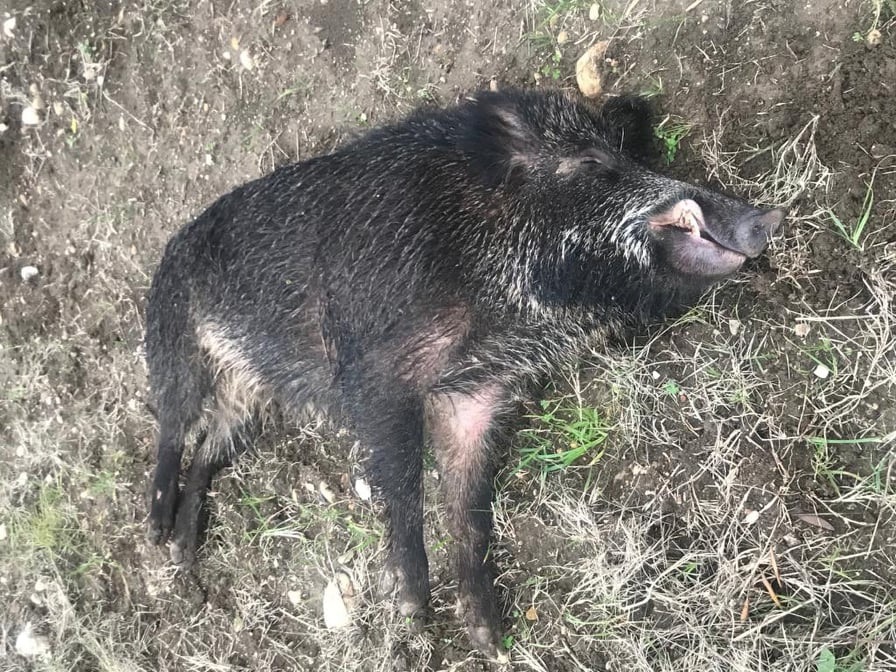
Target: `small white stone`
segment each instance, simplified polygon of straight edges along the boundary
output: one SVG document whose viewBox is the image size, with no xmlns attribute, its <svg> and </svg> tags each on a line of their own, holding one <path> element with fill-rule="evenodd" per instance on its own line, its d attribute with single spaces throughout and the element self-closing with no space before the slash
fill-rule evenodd
<svg viewBox="0 0 896 672">
<path fill-rule="evenodd" d="M 366 502 L 371 500 L 372 493 L 371 486 L 363 479 L 360 478 L 356 480 L 354 485 L 356 493 L 361 500 Z"/>
<path fill-rule="evenodd" d="M 30 105 L 22 109 L 21 121 L 23 125 L 30 126 L 38 126 L 41 122 L 40 114 L 37 109 Z"/>
<path fill-rule="evenodd" d="M 4 541 L 7 539 L 8 535 L 8 531 L 5 523 L 0 523 L 0 542 Z"/>
<path fill-rule="evenodd" d="M 794 334 L 800 337 L 804 337 L 809 334 L 810 329 L 810 325 L 806 322 L 798 322 L 793 328 Z"/>
<path fill-rule="evenodd" d="M 742 327 L 742 323 L 738 319 L 734 318 L 730 318 L 728 321 L 728 325 L 729 331 L 732 336 L 736 336 L 740 331 Z"/>
<path fill-rule="evenodd" d="M 593 3 L 589 9 L 589 19 L 592 21 L 596 21 L 600 18 L 601 12 L 601 6 L 597 3 Z"/>
<path fill-rule="evenodd" d="M 298 606 L 302 601 L 302 592 L 295 590 L 287 591 L 287 597 L 290 602 L 293 606 Z"/>
<path fill-rule="evenodd" d="M 32 623 L 27 623 L 20 633 L 16 636 L 15 647 L 16 653 L 21 656 L 27 658 L 41 657 L 49 653 L 50 647 L 49 640 L 44 636 L 34 634 Z"/>
<path fill-rule="evenodd" d="M 319 485 L 318 489 L 320 494 L 324 499 L 327 503 L 331 504 L 335 502 L 336 496 L 334 492 L 329 485 L 322 481 Z"/>
<path fill-rule="evenodd" d="M 351 619 L 340 589 L 339 582 L 335 579 L 329 582 L 326 587 L 323 594 L 323 610 L 324 622 L 327 628 L 332 629 L 343 628 L 351 624 Z"/>
<path fill-rule="evenodd" d="M 14 37 L 14 32 L 16 28 L 17 21 L 16 17 L 10 17 L 3 22 L 3 32 L 6 37 L 10 39 Z"/>
<path fill-rule="evenodd" d="M 821 379 L 826 379 L 831 374 L 830 369 L 826 365 L 822 364 L 818 364 L 818 365 L 813 372 L 815 376 Z"/>
<path fill-rule="evenodd" d="M 760 511 L 753 510 L 748 513 L 745 517 L 743 523 L 748 526 L 755 524 L 758 520 L 760 515 Z"/>
<path fill-rule="evenodd" d="M 39 274 L 39 270 L 34 266 L 30 265 L 25 265 L 20 270 L 20 276 L 23 282 L 28 282 L 36 278 Z"/>
<path fill-rule="evenodd" d="M 659 380 L 661 376 L 661 374 L 657 371 L 653 371 L 651 374 L 653 380 Z"/>
<path fill-rule="evenodd" d="M 240 62 L 244 69 L 251 71 L 255 66 L 255 62 L 252 56 L 248 50 L 245 49 L 240 52 Z"/>
</svg>

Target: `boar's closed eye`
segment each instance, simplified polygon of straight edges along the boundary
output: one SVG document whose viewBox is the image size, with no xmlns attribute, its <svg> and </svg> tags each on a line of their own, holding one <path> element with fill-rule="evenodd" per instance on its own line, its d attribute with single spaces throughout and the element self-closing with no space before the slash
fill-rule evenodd
<svg viewBox="0 0 896 672">
<path fill-rule="evenodd" d="M 599 170 L 612 171 L 617 168 L 617 162 L 610 154 L 596 149 L 590 149 L 581 154 L 570 157 L 566 157 L 560 160 L 556 173 L 559 175 L 568 175 L 578 170 L 594 169 Z"/>
</svg>

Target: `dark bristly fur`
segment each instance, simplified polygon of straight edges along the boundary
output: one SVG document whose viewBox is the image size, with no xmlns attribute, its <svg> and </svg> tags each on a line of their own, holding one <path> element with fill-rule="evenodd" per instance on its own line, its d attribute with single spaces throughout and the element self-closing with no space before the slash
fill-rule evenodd
<svg viewBox="0 0 896 672">
<path fill-rule="evenodd" d="M 611 331 L 657 318 L 669 309 L 692 300 L 721 275 L 712 252 L 694 253 L 698 240 L 667 224 L 676 204 L 696 202 L 706 216 L 710 240 L 752 257 L 782 217 L 778 211 L 761 212 L 734 198 L 662 177 L 641 165 L 650 151 L 651 121 L 645 100 L 619 97 L 597 109 L 557 92 L 485 92 L 451 109 L 419 111 L 401 123 L 375 130 L 332 154 L 281 168 L 222 197 L 171 239 L 154 279 L 147 308 L 147 356 L 160 427 L 148 536 L 155 543 L 171 538 L 172 559 L 185 565 L 193 561 L 204 497 L 214 474 L 252 441 L 261 407 L 272 402 L 290 412 L 312 407 L 326 409 L 350 426 L 370 451 L 370 477 L 385 502 L 391 539 L 385 578 L 398 592 L 401 613 L 419 617 L 429 598 L 429 583 L 422 529 L 422 449 L 428 435 L 440 467 L 463 609 L 473 643 L 492 656 L 499 654 L 501 629 L 486 558 L 491 526 L 492 446 L 514 398 L 532 381 L 573 360 L 585 345 Z M 197 426 L 206 427 L 181 495 L 177 492 L 185 437 Z"/>
</svg>

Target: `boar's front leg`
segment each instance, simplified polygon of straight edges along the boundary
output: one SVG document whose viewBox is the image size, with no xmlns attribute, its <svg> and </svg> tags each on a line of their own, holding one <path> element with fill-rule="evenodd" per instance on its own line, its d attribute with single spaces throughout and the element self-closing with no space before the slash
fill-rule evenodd
<svg viewBox="0 0 896 672">
<path fill-rule="evenodd" d="M 423 403 L 419 394 L 401 381 L 380 382 L 366 381 L 349 395 L 348 411 L 362 440 L 367 444 L 370 452 L 368 471 L 371 481 L 385 503 L 389 532 L 389 554 L 383 574 L 383 590 L 397 593 L 399 613 L 411 620 L 412 627 L 419 627 L 430 596 L 428 565 L 423 538 L 423 493 L 422 478 L 424 431 Z"/>
<path fill-rule="evenodd" d="M 501 621 L 494 593 L 492 574 L 487 559 L 492 526 L 493 468 L 489 449 L 497 431 L 497 419 L 509 395 L 498 384 L 488 384 L 467 392 L 434 393 L 429 397 L 427 409 L 428 430 L 440 472 L 448 526 L 454 542 L 454 560 L 458 577 L 459 607 L 463 612 L 471 641 L 482 652 L 502 662 L 506 660 L 501 643 Z"/>
</svg>

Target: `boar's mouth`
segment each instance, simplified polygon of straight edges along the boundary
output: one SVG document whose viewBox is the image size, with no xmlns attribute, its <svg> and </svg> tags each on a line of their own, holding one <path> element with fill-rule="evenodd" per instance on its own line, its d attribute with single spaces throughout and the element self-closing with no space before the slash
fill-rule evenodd
<svg viewBox="0 0 896 672">
<path fill-rule="evenodd" d="M 737 271 L 748 257 L 756 257 L 764 248 L 767 237 L 763 234 L 759 239 L 754 235 L 749 240 L 736 233 L 726 235 L 707 223 L 701 208 L 693 199 L 682 199 L 648 217 L 648 224 L 651 231 L 660 241 L 665 250 L 668 263 L 679 272 L 690 275 L 708 277 L 721 277 Z M 738 221 L 734 226 L 756 226 L 756 220 L 771 234 L 783 215 L 780 211 L 770 211 L 777 214 L 771 217 L 759 212 L 758 217 L 750 214 L 744 222 Z M 762 219 L 776 219 L 773 225 Z"/>
</svg>

